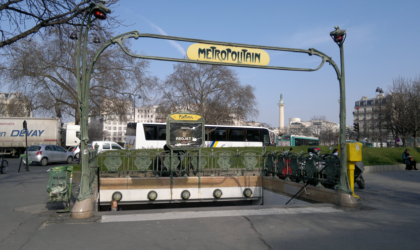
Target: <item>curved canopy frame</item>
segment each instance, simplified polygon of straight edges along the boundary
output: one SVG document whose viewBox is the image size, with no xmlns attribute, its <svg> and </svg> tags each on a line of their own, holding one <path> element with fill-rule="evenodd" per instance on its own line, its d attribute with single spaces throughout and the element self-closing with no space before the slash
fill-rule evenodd
<svg viewBox="0 0 420 250">
<path fill-rule="evenodd" d="M 341 55 L 341 71 L 331 57 L 313 48 L 303 49 L 290 48 L 266 46 L 224 42 L 178 37 L 144 33 L 140 33 L 137 31 L 132 31 L 117 36 L 110 39 L 104 43 L 94 56 L 87 75 L 84 87 L 85 92 L 83 96 L 85 101 L 89 99 L 89 86 L 94 66 L 100 55 L 105 49 L 114 44 L 118 44 L 127 55 L 137 58 L 166 61 L 190 63 L 206 64 L 226 66 L 254 68 L 278 70 L 299 71 L 303 71 L 310 72 L 319 70 L 327 61 L 335 70 L 340 87 L 340 144 L 341 152 L 340 161 L 341 165 L 340 182 L 335 189 L 347 194 L 353 194 L 348 181 L 347 170 L 346 128 L 346 107 L 344 69 L 343 46 L 339 44 Z M 123 40 L 133 38 L 137 40 L 139 38 L 150 38 L 188 42 L 201 43 L 237 47 L 241 47 L 277 51 L 283 51 L 308 54 L 310 56 L 317 56 L 321 58 L 320 64 L 315 68 L 300 68 L 273 66 L 253 65 L 244 63 L 240 64 L 194 60 L 166 57 L 150 56 L 134 54 L 130 53 L 123 45 Z M 86 138 L 81 139 L 88 139 L 86 133 Z M 82 100 L 82 106 L 84 104 Z"/>
</svg>

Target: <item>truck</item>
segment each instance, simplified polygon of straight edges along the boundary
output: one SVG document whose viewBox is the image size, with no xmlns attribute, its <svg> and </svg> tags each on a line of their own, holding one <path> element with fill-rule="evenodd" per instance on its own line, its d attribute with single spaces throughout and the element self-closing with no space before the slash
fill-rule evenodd
<svg viewBox="0 0 420 250">
<path fill-rule="evenodd" d="M 67 124 L 66 129 L 63 130 L 64 140 L 64 145 L 62 146 L 68 147 L 75 147 L 80 144 L 80 140 L 77 134 L 80 133 L 80 125 L 68 125 Z"/>
<path fill-rule="evenodd" d="M 5 118 L 0 118 L 0 154 L 9 154 L 12 156 L 18 156 L 26 151 L 26 146 L 37 145 L 43 144 L 62 145 L 62 126 L 60 118 L 44 118 L 22 117 L 7 117 Z M 27 133 L 27 145 L 25 139 L 25 129 L 23 129 L 23 121 L 26 120 L 28 132 Z"/>
</svg>

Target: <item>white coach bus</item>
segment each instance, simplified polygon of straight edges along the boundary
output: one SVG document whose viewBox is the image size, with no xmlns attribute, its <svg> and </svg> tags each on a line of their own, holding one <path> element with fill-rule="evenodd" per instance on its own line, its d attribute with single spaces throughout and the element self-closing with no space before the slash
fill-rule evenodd
<svg viewBox="0 0 420 250">
<path fill-rule="evenodd" d="M 262 127 L 242 126 L 214 125 L 205 125 L 206 133 L 205 135 L 206 147 L 261 147 L 266 140 L 266 146 L 271 145 L 275 142 L 276 137 L 274 131 Z M 128 123 L 127 127 L 125 149 L 137 149 L 162 148 L 166 143 L 166 123 Z"/>
</svg>

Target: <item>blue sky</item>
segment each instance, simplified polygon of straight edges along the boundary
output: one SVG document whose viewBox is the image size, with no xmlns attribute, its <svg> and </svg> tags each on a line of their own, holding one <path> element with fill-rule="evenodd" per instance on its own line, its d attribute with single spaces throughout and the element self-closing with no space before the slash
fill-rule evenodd
<svg viewBox="0 0 420 250">
<path fill-rule="evenodd" d="M 420 1 L 401 0 L 397 1 L 356 1 L 225 1 L 147 1 L 121 0 L 120 4 L 112 9 L 112 15 L 118 15 L 130 27 L 119 27 L 115 35 L 136 29 L 141 33 L 152 33 L 211 40 L 261 45 L 307 49 L 312 47 L 325 53 L 339 63 L 339 49 L 329 36 L 335 25 L 347 30 L 347 38 L 344 45 L 345 55 L 347 103 L 347 124 L 352 125 L 354 102 L 363 96 L 374 97 L 376 87 L 382 87 L 385 91 L 392 84 L 392 80 L 400 76 L 413 77 L 420 73 L 419 18 Z M 273 126 L 278 126 L 278 100 L 282 92 L 285 104 L 285 123 L 291 117 L 299 117 L 305 121 L 316 115 L 325 115 L 329 121 L 339 122 L 339 87 L 334 68 L 325 64 L 321 69 L 315 72 L 300 72 L 239 68 L 232 67 L 237 73 L 242 84 L 248 84 L 255 87 L 260 115 L 255 120 L 268 123 Z M 183 58 L 190 43 L 172 42 L 150 39 L 132 40 L 133 48 L 140 54 Z M 293 67 L 308 67 L 315 68 L 320 62 L 319 58 L 297 53 L 270 53 L 271 60 L 269 65 Z M 151 61 L 150 73 L 157 76 L 162 80 L 172 72 L 173 63 L 169 62 Z"/>
</svg>

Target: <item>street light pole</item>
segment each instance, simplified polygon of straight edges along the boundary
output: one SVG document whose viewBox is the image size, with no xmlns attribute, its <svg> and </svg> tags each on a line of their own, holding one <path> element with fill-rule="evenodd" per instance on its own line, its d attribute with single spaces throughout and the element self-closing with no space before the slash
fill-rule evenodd
<svg viewBox="0 0 420 250">
<path fill-rule="evenodd" d="M 330 35 L 340 48 L 340 55 L 341 67 L 340 74 L 338 75 L 340 86 L 340 157 L 341 171 L 339 184 L 334 188 L 340 191 L 347 194 L 353 194 L 349 185 L 347 171 L 347 158 L 346 135 L 346 107 L 345 84 L 345 76 L 344 57 L 344 53 L 343 44 L 345 40 L 346 36 L 346 30 L 340 30 L 338 26 L 336 26 L 334 31 L 330 32 Z"/>
<path fill-rule="evenodd" d="M 380 145 L 381 149 L 383 147 L 382 140 L 382 129 L 381 131 L 382 125 L 381 123 L 382 119 L 381 107 L 382 105 L 382 94 L 384 93 L 382 89 L 378 87 L 377 86 L 376 92 L 378 92 L 381 96 L 381 98 L 379 98 L 380 109 L 379 112 L 379 125 L 380 141 Z"/>
<path fill-rule="evenodd" d="M 92 15 L 97 19 L 105 19 L 110 10 L 104 5 L 107 1 L 102 1 L 99 3 L 91 3 L 89 7 L 86 11 L 83 17 L 80 28 L 78 46 L 77 45 L 76 68 L 77 89 L 78 95 L 78 103 L 80 112 L 81 148 L 80 154 L 81 160 L 81 171 L 82 169 L 80 189 L 76 204 L 74 206 L 72 212 L 72 217 L 81 219 L 93 216 L 93 207 L 90 198 L 91 193 L 90 191 L 89 184 L 90 172 L 88 168 L 88 153 L 87 144 L 89 140 L 88 135 L 88 124 L 89 102 L 89 88 L 90 78 L 87 77 L 86 64 L 86 51 L 87 47 L 88 33 L 92 23 Z M 75 38 L 72 33 L 71 39 L 77 39 L 77 35 Z M 80 68 L 80 60 L 82 60 L 82 65 Z M 100 41 L 95 38 L 94 42 Z M 80 54 L 82 54 L 82 59 L 80 59 Z M 82 37 L 83 39 L 83 48 L 82 45 Z M 79 77 L 81 73 L 83 77 Z"/>
</svg>

